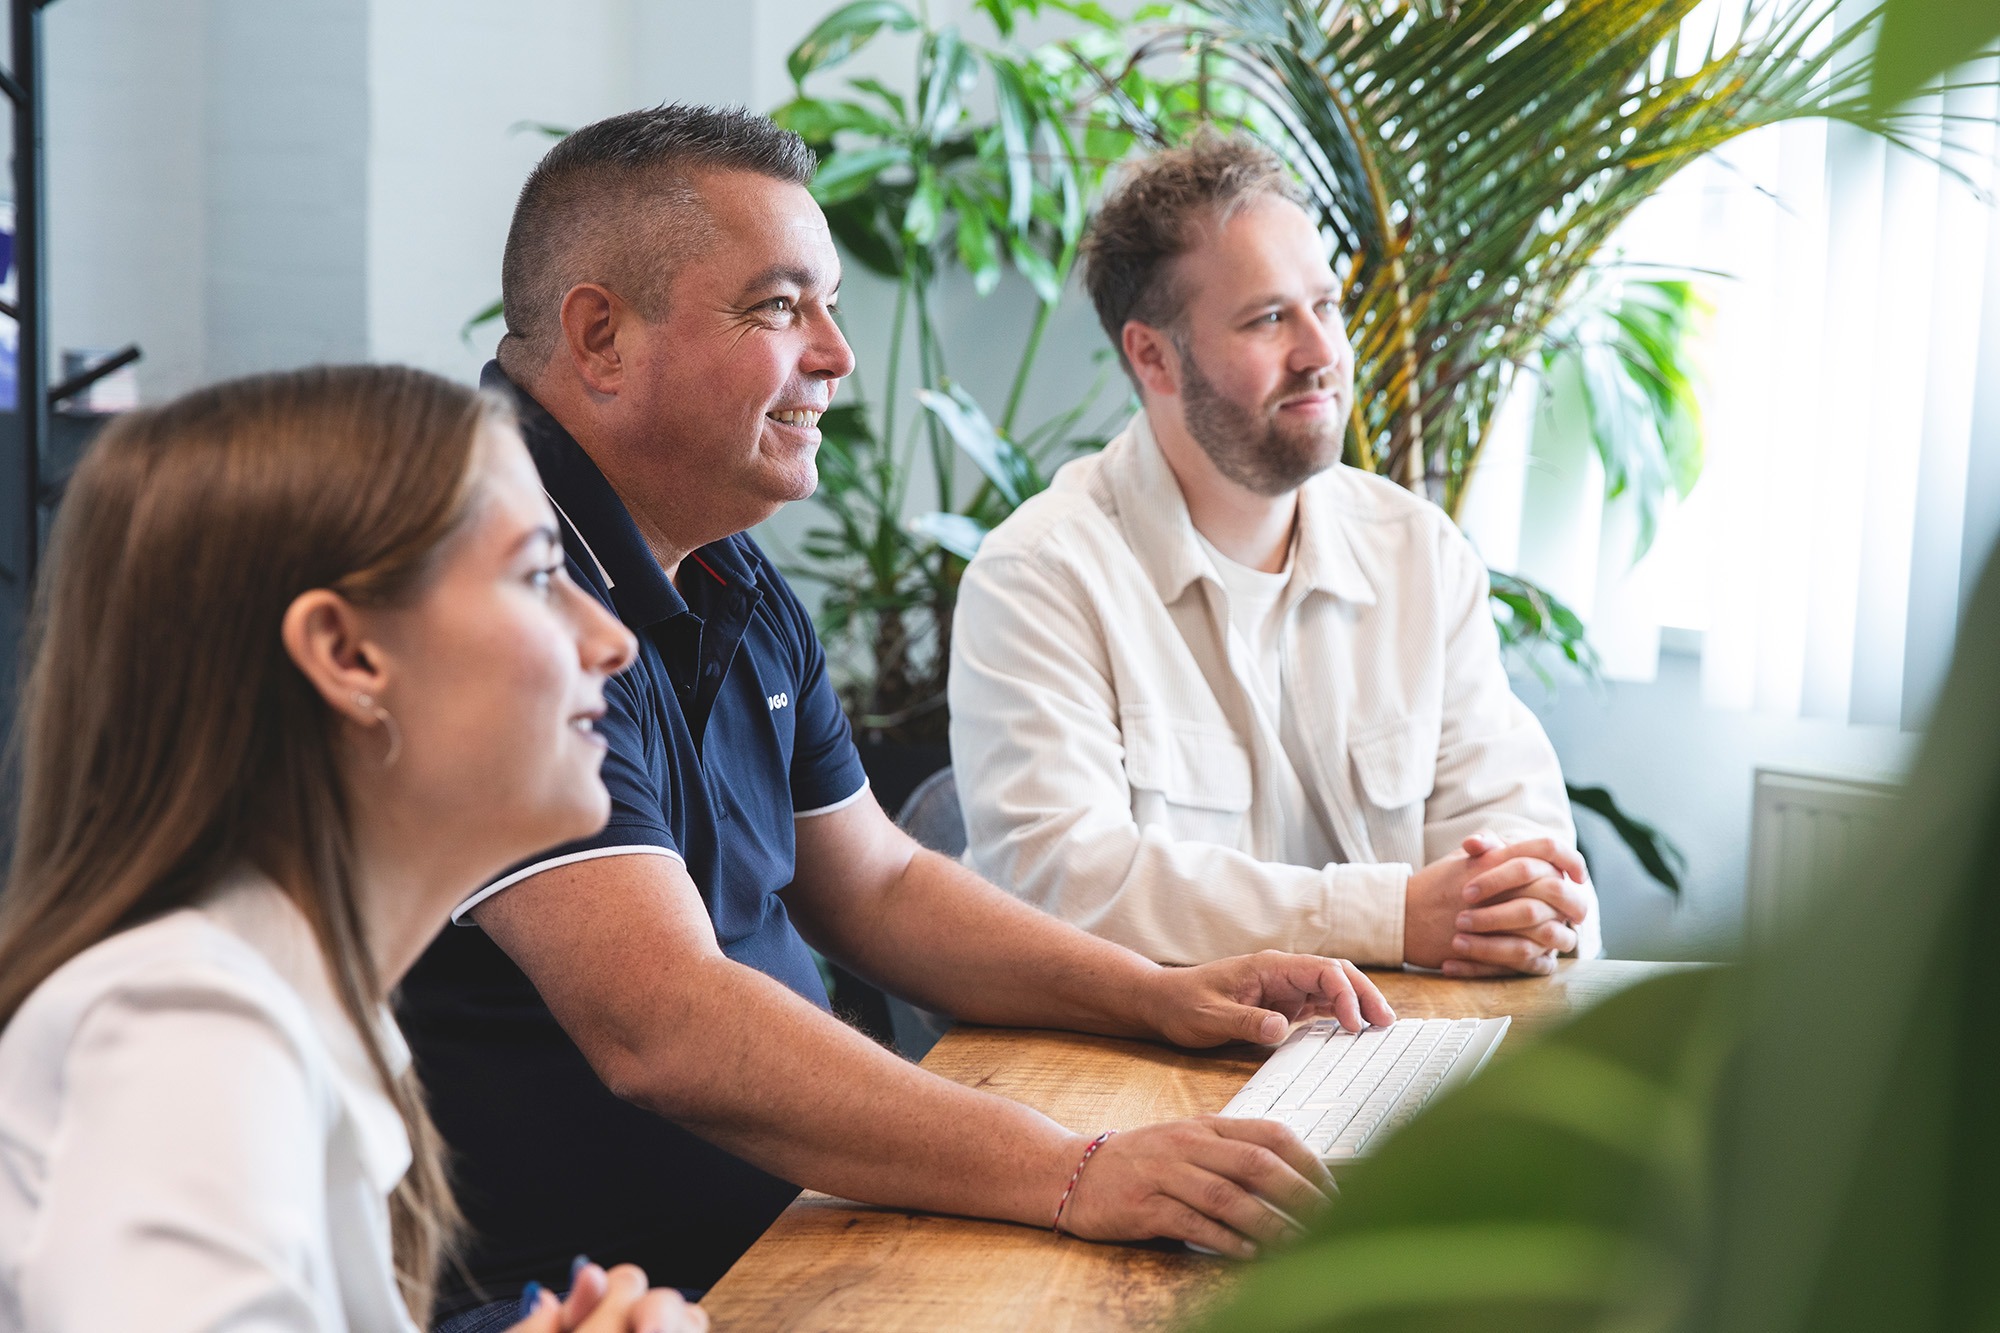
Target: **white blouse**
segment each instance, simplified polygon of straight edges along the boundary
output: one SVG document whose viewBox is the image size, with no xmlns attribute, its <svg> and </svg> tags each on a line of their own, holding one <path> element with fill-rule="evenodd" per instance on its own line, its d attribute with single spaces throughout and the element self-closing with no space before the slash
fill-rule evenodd
<svg viewBox="0 0 2000 1333">
<path fill-rule="evenodd" d="M 0 1035 L 0 1333 L 220 1330 L 413 1330 L 393 1276 L 387 1198 L 411 1162 L 406 1132 L 338 998 L 305 918 L 271 881 L 247 871 L 220 886 L 200 904 L 124 932 L 81 953 L 39 986 Z M 382 1042 L 394 1068 L 406 1067 L 409 1054 L 385 1008 L 381 1014 Z"/>
</svg>

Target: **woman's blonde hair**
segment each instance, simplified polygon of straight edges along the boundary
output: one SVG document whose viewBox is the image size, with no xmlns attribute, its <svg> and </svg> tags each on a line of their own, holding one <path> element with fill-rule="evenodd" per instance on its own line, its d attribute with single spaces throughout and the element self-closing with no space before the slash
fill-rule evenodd
<svg viewBox="0 0 2000 1333">
<path fill-rule="evenodd" d="M 427 1327 L 437 1271 L 459 1227 L 437 1137 L 413 1075 L 392 1076 L 376 1033 L 381 987 L 356 907 L 355 858 L 336 750 L 337 719 L 285 652 L 279 632 L 288 605 L 307 589 L 331 588 L 361 607 L 403 604 L 421 592 L 441 544 L 463 523 L 469 506 L 475 433 L 505 406 L 433 375 L 398 367 L 331 367 L 233 380 L 121 418 L 106 430 L 69 483 L 38 593 L 17 727 L 21 800 L 10 874 L 0 901 L 0 1025 L 61 964 L 117 931 L 189 904 L 240 862 L 258 867 L 286 890 L 315 930 L 341 998 L 407 1125 L 414 1163 L 390 1201 L 399 1284 L 414 1319 Z"/>
</svg>

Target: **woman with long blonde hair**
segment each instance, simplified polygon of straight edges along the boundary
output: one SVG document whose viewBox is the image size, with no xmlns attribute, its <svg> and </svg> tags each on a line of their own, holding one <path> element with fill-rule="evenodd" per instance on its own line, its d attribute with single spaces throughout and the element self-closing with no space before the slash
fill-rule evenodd
<svg viewBox="0 0 2000 1333">
<path fill-rule="evenodd" d="M 412 369 L 322 368 L 220 384 L 113 423 L 77 471 L 54 529 L 19 712 L 20 810 L 0 932 L 0 1330 L 411 1329 L 427 1325 L 436 1276 L 458 1224 L 437 1139 L 385 998 L 461 899 L 513 861 L 599 828 L 609 812 L 594 730 L 605 678 L 631 661 L 631 635 L 567 579 L 557 522 L 504 404 Z M 587 1269 L 567 1303 L 529 1294 L 522 1329 L 696 1329 L 707 1323 L 632 1269 Z"/>
</svg>

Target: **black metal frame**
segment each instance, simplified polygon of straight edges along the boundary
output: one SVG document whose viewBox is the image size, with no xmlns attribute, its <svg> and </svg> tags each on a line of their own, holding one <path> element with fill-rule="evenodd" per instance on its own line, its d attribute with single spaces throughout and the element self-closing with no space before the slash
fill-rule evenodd
<svg viewBox="0 0 2000 1333">
<path fill-rule="evenodd" d="M 44 476 L 53 432 L 50 414 L 54 405 L 83 392 L 107 375 L 141 358 L 140 348 L 132 344 L 53 386 L 48 383 L 47 217 L 41 10 L 53 0 L 9 0 L 13 69 L 0 69 L 0 91 L 12 102 L 14 134 L 16 304 L 0 303 L 0 313 L 17 322 L 17 403 L 22 443 L 21 509 L 24 544 L 20 572 L 23 602 L 32 595 L 41 552 L 41 508 L 58 497 L 62 478 Z"/>
<path fill-rule="evenodd" d="M 18 325 L 17 362 L 17 408 L 21 424 L 23 467 L 21 497 L 24 545 L 21 570 L 24 598 L 32 593 L 40 552 L 40 507 L 42 500 L 42 462 L 50 433 L 47 385 L 46 220 L 42 26 L 41 11 L 50 0 L 10 0 L 12 70 L 0 72 L 0 88 L 13 103 L 15 199 L 14 261 L 18 277 L 15 316 Z"/>
</svg>

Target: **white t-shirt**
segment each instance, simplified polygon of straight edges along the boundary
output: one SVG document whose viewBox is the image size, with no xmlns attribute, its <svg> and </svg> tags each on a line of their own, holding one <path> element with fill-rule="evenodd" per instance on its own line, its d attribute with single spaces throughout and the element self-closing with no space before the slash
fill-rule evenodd
<svg viewBox="0 0 2000 1333">
<path fill-rule="evenodd" d="M 1295 724 L 1298 710 L 1285 708 L 1284 647 L 1293 564 L 1291 549 L 1282 570 L 1272 574 L 1232 561 L 1196 530 L 1197 541 L 1214 566 L 1225 592 L 1231 628 L 1231 652 L 1243 654 L 1245 668 L 1237 673 L 1259 714 L 1260 725 L 1275 733 L 1289 762 L 1275 766 L 1275 795 L 1283 829 L 1283 860 L 1290 865 L 1323 866 L 1340 860 L 1334 840 L 1309 795 L 1305 776 L 1310 772 L 1311 755 Z"/>
<path fill-rule="evenodd" d="M 407 1134 L 336 994 L 306 920 L 275 885 L 249 872 L 220 885 L 202 904 L 129 929 L 77 955 L 37 988 L 0 1035 L 0 1332 L 47 1333 L 380 1330 L 415 1333 L 393 1277 L 387 1198 L 411 1162 Z M 393 1069 L 407 1064 L 408 1051 L 384 1009 L 381 1036 Z"/>
</svg>

